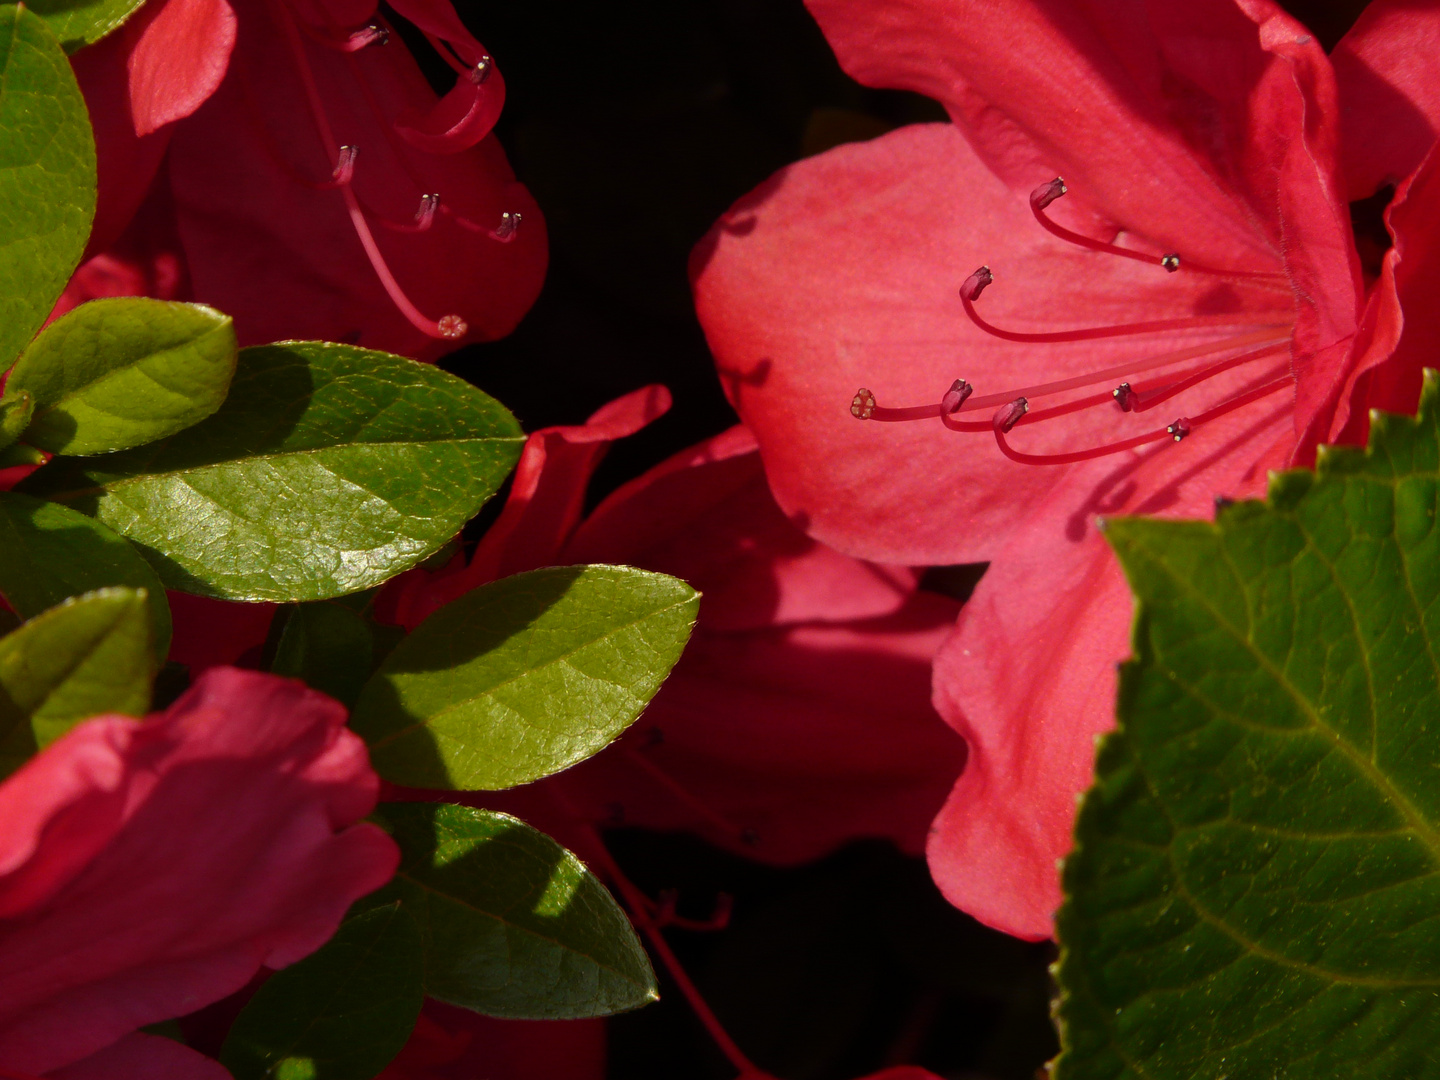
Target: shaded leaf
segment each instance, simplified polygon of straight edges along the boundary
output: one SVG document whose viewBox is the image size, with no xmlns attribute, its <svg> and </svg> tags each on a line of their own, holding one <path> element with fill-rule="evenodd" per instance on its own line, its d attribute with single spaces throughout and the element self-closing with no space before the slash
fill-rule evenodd
<svg viewBox="0 0 1440 1080">
<path fill-rule="evenodd" d="M 7 366 L 43 324 L 83 253 L 95 207 L 95 148 L 85 104 L 68 61 L 50 29 L 28 6 L 0 5 L 0 367 Z"/>
<path fill-rule="evenodd" d="M 235 1018 L 219 1057 L 237 1080 L 277 1077 L 283 1080 L 368 1080 L 381 1072 L 407 1042 L 422 1006 L 423 953 L 419 926 L 401 904 L 390 903 L 347 919 L 329 942 L 314 953 L 269 978 Z"/>
<path fill-rule="evenodd" d="M 7 386 L 8 394 L 0 403 L 0 447 L 8 447 L 18 439 L 28 425 L 34 409 L 34 397 L 29 392 L 23 391 L 15 392 L 12 387 Z"/>
<path fill-rule="evenodd" d="M 229 395 L 215 415 L 161 442 L 93 460 L 56 459 L 26 480 L 24 489 L 61 500 L 101 520 L 139 545 L 169 587 L 227 600 L 319 601 L 367 588 L 414 566 L 445 544 L 496 490 L 518 457 L 523 438 L 513 417 L 493 399 L 447 372 L 395 356 L 332 343 L 290 343 L 242 350 Z"/>
<path fill-rule="evenodd" d="M 147 591 L 156 651 L 162 658 L 168 651 L 171 634 L 171 618 L 162 583 L 149 565 L 126 540 L 88 517 L 68 508 L 13 492 L 0 492 L 0 594 L 24 618 L 33 617 L 70 597 L 107 586 L 126 586 Z"/>
<path fill-rule="evenodd" d="M 577 858 L 542 833 L 505 814 L 449 804 L 393 803 L 381 805 L 374 818 L 396 838 L 403 855 L 394 881 L 374 896 L 377 903 L 399 898 L 420 923 L 425 944 L 425 990 L 432 997 L 496 1017 L 550 1019 L 602 1016 L 639 1007 L 657 998 L 653 971 L 630 923 L 608 892 Z"/>
<path fill-rule="evenodd" d="M 502 789 L 550 775 L 600 751 L 639 716 L 681 654 L 697 615 L 699 594 L 679 579 L 626 567 L 582 566 L 541 569 L 493 582 L 464 595 L 430 616 L 393 651 L 360 695 L 351 724 L 370 744 L 373 765 L 389 780 L 414 786 L 468 790 Z"/>
<path fill-rule="evenodd" d="M 121 26 L 142 4 L 145 0 L 25 0 L 25 7 L 41 17 L 67 53 L 73 53 L 83 46 L 97 42 Z"/>
<path fill-rule="evenodd" d="M 273 673 L 296 678 L 351 707 L 373 670 L 376 645 L 371 625 L 364 617 L 346 607 L 342 601 L 324 601 L 299 605 L 287 613 L 271 667 Z"/>
<path fill-rule="evenodd" d="M 1322 451 L 1317 471 L 1276 476 L 1267 501 L 1234 505 L 1211 523 L 1116 520 L 1106 530 L 1138 597 L 1134 658 L 1121 671 L 1118 731 L 1106 738 L 1077 825 L 1077 848 L 1064 867 L 1066 902 L 1060 913 L 1063 1041 L 1057 1080 L 1127 1077 L 1424 1080 L 1440 1071 L 1440 722 L 1440 416 L 1435 375 L 1428 374 L 1420 418 L 1379 417 L 1369 451 Z"/>
<path fill-rule="evenodd" d="M 203 305 L 126 297 L 100 299 L 81 305 L 44 329 L 24 352 L 7 381 L 7 392 L 29 392 L 35 399 L 34 415 L 23 436 L 26 442 L 52 453 L 86 455 L 131 448 L 171 435 L 211 415 L 223 403 L 235 368 L 237 348 L 232 319 Z"/>
<path fill-rule="evenodd" d="M 148 709 L 156 665 L 145 591 L 112 587 L 85 594 L 49 610 L 0 639 L 0 775 L 7 775 L 83 719 L 108 713 L 142 716 Z"/>
</svg>

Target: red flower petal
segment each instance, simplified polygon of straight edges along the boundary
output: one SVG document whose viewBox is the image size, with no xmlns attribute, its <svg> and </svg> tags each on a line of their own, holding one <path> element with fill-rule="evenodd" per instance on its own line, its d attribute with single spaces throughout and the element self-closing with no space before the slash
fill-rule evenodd
<svg viewBox="0 0 1440 1080">
<path fill-rule="evenodd" d="M 192 1011 L 237 990 L 262 966 L 282 967 L 310 953 L 331 935 L 350 903 L 388 880 L 399 858 L 393 842 L 374 826 L 354 823 L 373 807 L 378 786 L 360 740 L 345 730 L 342 706 L 294 681 L 222 668 L 208 673 L 167 711 L 144 722 L 102 716 L 77 727 L 0 785 L 0 1066 L 37 1074 L 83 1059 L 143 1025 Z"/>
<path fill-rule="evenodd" d="M 228 1080 L 230 1073 L 217 1062 L 171 1039 L 135 1032 L 89 1057 L 47 1074 L 50 1080 Z"/>
<path fill-rule="evenodd" d="M 135 17 L 133 30 L 127 27 L 133 43 L 128 57 L 129 95 L 135 133 L 143 137 L 165 125 L 193 114 L 217 89 L 225 75 L 236 38 L 236 15 L 227 0 L 166 0 L 161 4 L 147 4 Z"/>
<path fill-rule="evenodd" d="M 1412 0 L 1372 0 L 1331 56 L 1341 94 L 1345 176 L 1350 200 L 1367 198 L 1385 183 L 1398 183 L 1416 168 L 1435 141 L 1440 125 L 1440 79 L 1431 60 L 1440 52 L 1440 7 Z"/>
</svg>

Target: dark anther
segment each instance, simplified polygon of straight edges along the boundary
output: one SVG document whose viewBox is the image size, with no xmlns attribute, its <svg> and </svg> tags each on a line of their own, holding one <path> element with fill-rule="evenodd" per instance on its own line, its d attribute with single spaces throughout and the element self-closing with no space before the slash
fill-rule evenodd
<svg viewBox="0 0 1440 1080">
<path fill-rule="evenodd" d="M 1167 431 L 1177 443 L 1181 441 L 1190 434 L 1191 426 L 1187 418 L 1180 418 L 1166 428 Z"/>
<path fill-rule="evenodd" d="M 489 77 L 493 68 L 493 59 L 488 55 L 482 55 L 470 72 L 470 79 L 477 86 L 484 84 Z"/>
<path fill-rule="evenodd" d="M 993 420 L 995 428 L 1001 432 L 1009 432 L 1028 411 L 1028 402 L 1026 398 L 1020 397 L 997 410 Z"/>
<path fill-rule="evenodd" d="M 948 415 L 958 411 L 973 392 L 973 387 L 965 379 L 956 379 L 942 399 L 941 408 L 943 414 Z"/>
<path fill-rule="evenodd" d="M 1180 258 L 1178 254 L 1174 253 L 1165 254 L 1161 259 L 1161 264 L 1167 271 L 1172 273 L 1177 271 L 1180 267 Z"/>
<path fill-rule="evenodd" d="M 1132 401 L 1135 395 L 1129 383 L 1123 382 L 1112 391 L 1112 395 L 1120 408 L 1124 412 L 1130 412 L 1133 406 Z"/>
<path fill-rule="evenodd" d="M 993 282 L 993 274 L 988 266 L 982 266 L 969 276 L 961 286 L 959 291 L 962 297 L 972 302 L 978 299 L 985 288 Z"/>
<path fill-rule="evenodd" d="M 850 408 L 853 417 L 864 420 L 870 419 L 876 406 L 876 401 L 872 392 L 865 388 L 860 388 L 854 396 Z"/>
<path fill-rule="evenodd" d="M 1235 500 L 1229 497 L 1221 495 L 1214 496 L 1214 506 L 1217 514 L 1229 508 L 1235 504 Z"/>
<path fill-rule="evenodd" d="M 1038 210 L 1043 210 L 1056 200 L 1067 193 L 1067 189 L 1062 177 L 1056 177 L 1055 179 L 1039 186 L 1032 193 L 1030 197 L 1032 205 Z"/>
</svg>

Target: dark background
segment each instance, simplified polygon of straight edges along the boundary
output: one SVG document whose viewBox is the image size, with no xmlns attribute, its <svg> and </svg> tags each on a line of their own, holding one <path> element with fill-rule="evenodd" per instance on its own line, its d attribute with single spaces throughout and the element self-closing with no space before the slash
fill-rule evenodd
<svg viewBox="0 0 1440 1080">
<path fill-rule="evenodd" d="M 671 414 L 614 449 L 596 478 L 591 501 L 669 455 L 733 424 L 691 307 L 685 264 L 692 247 L 724 209 L 779 168 L 844 141 L 872 137 L 900 124 L 946 118 L 937 104 L 915 95 L 867 90 L 844 76 L 800 0 L 614 0 L 606 4 L 455 0 L 461 16 L 500 64 L 509 97 L 497 131 L 516 170 L 546 212 L 551 244 L 549 277 L 538 302 L 513 336 L 495 344 L 466 347 L 442 363 L 508 404 L 527 428 L 580 422 L 603 403 L 651 381 L 667 384 L 676 399 Z M 1050 945 L 1028 945 L 984 929 L 941 900 L 922 865 L 878 844 L 855 845 L 812 867 L 781 871 L 758 867 L 688 839 L 631 832 L 609 834 L 617 860 L 647 893 L 678 887 L 681 913 L 703 918 L 721 891 L 735 897 L 734 918 L 724 932 L 669 932 L 676 951 L 738 1043 L 761 1066 L 788 1080 L 843 1080 L 892 1064 L 919 1063 L 946 1077 L 1028 1080 L 1057 1047 L 1048 1017 Z M 734 1075 L 662 973 L 662 1003 L 611 1022 L 611 1078 L 727 1078 Z M 1364 6 L 1364 0 L 1294 0 L 1286 5 L 1331 48 Z M 410 44 L 421 61 L 434 56 L 422 40 Z M 437 62 L 440 86 L 454 76 Z"/>
</svg>

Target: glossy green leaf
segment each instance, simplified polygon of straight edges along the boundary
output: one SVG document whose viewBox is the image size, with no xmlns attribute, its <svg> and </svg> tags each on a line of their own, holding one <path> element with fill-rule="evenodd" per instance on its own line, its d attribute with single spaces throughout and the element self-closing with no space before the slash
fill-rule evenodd
<svg viewBox="0 0 1440 1080">
<path fill-rule="evenodd" d="M 0 594 L 23 618 L 33 617 L 67 598 L 107 586 L 125 586 L 146 590 L 151 613 L 152 631 L 158 656 L 168 653 L 171 632 L 171 618 L 162 583 L 150 566 L 127 541 L 92 519 L 65 507 L 13 492 L 0 492 Z"/>
<path fill-rule="evenodd" d="M 1104 740 L 1063 877 L 1067 898 L 1060 914 L 1063 1051 L 1056 1080 L 1275 1078 L 1279 1080 L 1423 1080 L 1440 1077 L 1440 659 L 1440 394 L 1428 375 L 1420 419 L 1379 417 L 1369 451 L 1322 451 L 1317 473 L 1292 471 L 1273 480 L 1267 502 L 1237 504 L 1206 522 L 1111 521 L 1106 532 L 1138 597 L 1133 659 L 1121 671 L 1118 730 Z"/>
<path fill-rule="evenodd" d="M 402 905 L 393 903 L 368 910 L 345 921 L 331 940 L 314 953 L 269 978 L 252 997 L 231 1026 L 219 1058 L 237 1080 L 365 1080 L 378 1075 L 404 1046 L 417 1020 L 423 1001 L 423 956 L 420 927 Z"/>
<path fill-rule="evenodd" d="M 237 348 L 232 319 L 203 305 L 125 297 L 94 300 L 78 307 L 50 325 L 26 348 L 7 381 L 7 393 L 30 392 L 35 400 L 34 416 L 24 434 L 25 442 L 52 453 L 74 455 L 102 453 L 139 446 L 176 433 L 214 413 L 224 400 L 235 368 Z"/>
<path fill-rule="evenodd" d="M 0 403 L 0 447 L 8 447 L 18 439 L 28 425 L 34 410 L 34 396 L 25 391 L 16 391 L 12 389 Z"/>
<path fill-rule="evenodd" d="M 83 46 L 97 42 L 118 28 L 143 4 L 144 0 L 25 0 L 25 7 L 41 17 L 67 53 L 73 53 Z"/>
<path fill-rule="evenodd" d="M 653 971 L 629 921 L 608 892 L 576 857 L 542 833 L 505 814 L 449 804 L 384 803 L 374 817 L 398 841 L 403 855 L 395 880 L 374 897 L 377 903 L 399 898 L 420 923 L 425 944 L 425 992 L 437 999 L 498 1017 L 548 1019 L 603 1016 L 645 1005 L 657 997 Z"/>
<path fill-rule="evenodd" d="M 145 591 L 111 587 L 67 601 L 33 619 L 0 640 L 0 775 L 7 775 L 83 719 L 110 712 L 142 717 L 149 707 L 156 663 Z"/>
<path fill-rule="evenodd" d="M 497 489 L 517 459 L 524 438 L 510 413 L 482 392 L 433 366 L 346 345 L 291 343 L 242 350 L 228 398 L 215 415 L 161 442 L 93 460 L 56 459 L 27 480 L 24 489 L 65 502 L 95 517 L 138 544 L 169 587 L 228 600 L 319 601 L 367 588 L 416 565 L 447 542 Z"/>
<path fill-rule="evenodd" d="M 95 151 L 86 106 L 64 51 L 40 17 L 27 7 L 0 4 L 0 369 L 9 365 L 47 317 L 83 253 L 95 208 Z"/>
<path fill-rule="evenodd" d="M 276 648 L 271 670 L 276 674 L 297 678 L 351 707 L 373 670 L 376 642 L 369 622 L 339 601 L 322 601 L 299 605 L 288 612 Z"/>
<path fill-rule="evenodd" d="M 571 766 L 605 747 L 638 717 L 680 656 L 696 618 L 699 594 L 682 580 L 616 565 L 546 568 L 497 581 L 470 592 L 433 614 L 396 648 L 362 692 L 351 725 L 368 741 L 375 769 L 393 782 L 431 788 L 492 791 L 531 781 Z"/>
</svg>

